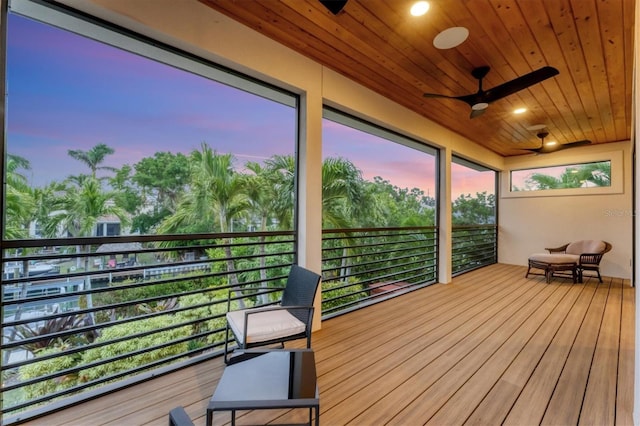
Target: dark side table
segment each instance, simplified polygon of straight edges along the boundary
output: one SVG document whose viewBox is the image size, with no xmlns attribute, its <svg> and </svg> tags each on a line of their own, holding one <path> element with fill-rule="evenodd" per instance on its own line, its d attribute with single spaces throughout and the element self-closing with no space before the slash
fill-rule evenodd
<svg viewBox="0 0 640 426">
<path fill-rule="evenodd" d="M 231 424 L 235 426 L 235 415 L 237 410 L 280 409 L 287 408 L 309 408 L 309 425 L 312 425 L 315 410 L 315 425 L 319 426 L 319 395 L 314 354 L 310 349 L 295 350 L 245 351 L 244 355 L 247 359 L 231 364 L 226 367 L 207 408 L 206 425 L 212 426 L 214 411 L 231 411 Z"/>
</svg>

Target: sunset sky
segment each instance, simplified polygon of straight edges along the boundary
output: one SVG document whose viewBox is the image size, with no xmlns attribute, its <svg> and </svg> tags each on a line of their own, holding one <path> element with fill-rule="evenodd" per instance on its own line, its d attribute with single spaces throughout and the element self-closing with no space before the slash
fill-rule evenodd
<svg viewBox="0 0 640 426">
<path fill-rule="evenodd" d="M 184 71 L 52 27 L 10 14 L 7 50 L 8 99 L 7 116 L 7 152 L 27 158 L 33 168 L 26 173 L 32 185 L 40 186 L 73 174 L 88 173 L 87 167 L 67 155 L 69 149 L 88 150 L 101 142 L 113 147 L 116 153 L 108 158 L 104 165 L 115 167 L 134 164 L 143 158 L 160 151 L 189 153 L 205 142 L 221 153 L 233 152 L 240 166 L 247 161 L 259 161 L 275 154 L 292 154 L 294 149 L 296 113 L 294 109 Z M 342 156 L 354 162 L 368 181 L 379 175 L 400 188 L 418 187 L 433 197 L 435 189 L 433 157 L 327 120 L 323 126 L 323 156 Z M 456 166 L 452 183 L 455 199 L 460 193 L 493 192 L 493 174 L 464 173 L 465 169 Z"/>
</svg>

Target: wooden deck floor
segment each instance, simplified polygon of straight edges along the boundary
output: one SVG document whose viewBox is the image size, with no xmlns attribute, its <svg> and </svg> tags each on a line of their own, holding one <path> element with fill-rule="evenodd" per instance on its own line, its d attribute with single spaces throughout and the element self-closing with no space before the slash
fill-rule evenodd
<svg viewBox="0 0 640 426">
<path fill-rule="evenodd" d="M 632 425 L 633 396 L 635 291 L 627 280 L 605 278 L 604 285 L 591 278 L 583 284 L 573 284 L 567 279 L 557 279 L 547 285 L 541 276 L 524 279 L 525 267 L 498 264 L 457 277 L 448 285 L 434 285 L 325 322 L 313 338 L 319 378 L 322 425 L 514 424 L 518 425 L 551 424 Z M 203 425 L 205 408 L 223 369 L 220 359 L 195 366 L 31 422 L 44 425 L 166 425 L 169 408 L 184 405 L 196 425 Z M 307 412 L 278 411 L 242 412 L 238 424 L 287 423 L 302 420 Z M 214 417 L 215 424 L 223 424 L 230 419 L 227 413 Z"/>
</svg>

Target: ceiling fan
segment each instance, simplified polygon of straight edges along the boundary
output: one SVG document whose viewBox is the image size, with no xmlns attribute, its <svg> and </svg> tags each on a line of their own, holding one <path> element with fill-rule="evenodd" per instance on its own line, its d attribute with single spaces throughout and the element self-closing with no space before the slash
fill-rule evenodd
<svg viewBox="0 0 640 426">
<path fill-rule="evenodd" d="M 541 146 L 538 148 L 534 148 L 532 149 L 526 148 L 526 150 L 531 151 L 537 154 L 543 154 L 555 152 L 560 150 L 582 146 L 591 144 L 591 140 L 582 140 L 568 143 L 564 144 L 556 144 L 558 143 L 544 145 L 544 138 L 549 135 L 549 131 L 541 131 L 536 135 L 541 141 Z"/>
<path fill-rule="evenodd" d="M 483 78 L 487 75 L 490 70 L 490 66 L 483 66 L 473 69 L 471 73 L 473 77 L 479 80 L 479 87 L 477 93 L 459 96 L 450 96 L 441 94 L 425 93 L 424 96 L 430 98 L 447 98 L 459 100 L 468 104 L 471 108 L 471 113 L 470 118 L 474 118 L 484 113 L 489 104 L 556 75 L 560 72 L 551 66 L 546 66 L 534 71 L 487 90 L 483 90 L 482 84 Z"/>
</svg>

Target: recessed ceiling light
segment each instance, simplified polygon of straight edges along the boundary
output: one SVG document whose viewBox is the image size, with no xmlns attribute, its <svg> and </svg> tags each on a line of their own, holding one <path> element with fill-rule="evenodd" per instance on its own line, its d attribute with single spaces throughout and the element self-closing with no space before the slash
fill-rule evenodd
<svg viewBox="0 0 640 426">
<path fill-rule="evenodd" d="M 514 110 L 514 114 L 521 114 L 527 111 L 527 109 L 525 108 L 518 108 Z"/>
<path fill-rule="evenodd" d="M 457 46 L 464 42 L 467 38 L 469 34 L 469 30 L 464 27 L 453 27 L 445 30 L 439 33 L 434 39 L 433 43 L 436 48 L 441 49 L 449 49 Z"/>
<path fill-rule="evenodd" d="M 430 5 L 427 1 L 419 1 L 415 3 L 414 3 L 410 10 L 411 15 L 416 16 L 421 16 L 425 14 L 426 14 L 429 9 Z"/>
</svg>

